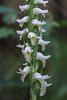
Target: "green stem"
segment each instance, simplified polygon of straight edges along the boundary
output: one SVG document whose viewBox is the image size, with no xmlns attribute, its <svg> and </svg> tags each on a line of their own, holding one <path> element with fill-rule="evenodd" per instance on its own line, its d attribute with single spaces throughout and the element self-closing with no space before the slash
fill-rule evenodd
<svg viewBox="0 0 67 100">
<path fill-rule="evenodd" d="M 36 94 L 35 96 L 32 88 L 30 90 L 30 100 L 36 100 Z"/>
</svg>

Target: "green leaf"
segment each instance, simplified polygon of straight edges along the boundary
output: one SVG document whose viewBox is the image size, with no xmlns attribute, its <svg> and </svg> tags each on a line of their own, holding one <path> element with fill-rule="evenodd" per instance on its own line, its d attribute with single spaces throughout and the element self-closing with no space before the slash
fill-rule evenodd
<svg viewBox="0 0 67 100">
<path fill-rule="evenodd" d="M 0 13 L 4 14 L 5 13 L 11 13 L 18 14 L 22 14 L 18 11 L 14 10 L 14 9 L 3 6 L 0 6 Z"/>
<path fill-rule="evenodd" d="M 64 21 L 59 22 L 60 27 L 62 28 L 63 27 L 67 27 L 67 21 L 66 20 Z"/>
<path fill-rule="evenodd" d="M 1 27 L 0 30 L 0 38 L 5 38 L 9 36 L 9 35 L 13 35 L 15 33 L 14 29 L 5 27 Z"/>
</svg>

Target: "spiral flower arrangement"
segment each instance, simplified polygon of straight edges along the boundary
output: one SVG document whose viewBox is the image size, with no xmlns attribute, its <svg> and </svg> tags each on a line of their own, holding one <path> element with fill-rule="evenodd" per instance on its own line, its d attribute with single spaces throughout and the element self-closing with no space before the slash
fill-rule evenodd
<svg viewBox="0 0 67 100">
<path fill-rule="evenodd" d="M 43 10 L 40 8 L 39 7 L 40 3 L 41 4 L 45 7 L 47 6 L 45 5 L 49 2 L 48 1 L 40 0 L 23 0 L 25 1 L 25 5 L 20 5 L 19 7 L 21 11 L 22 12 L 26 12 L 25 14 L 26 16 L 21 19 L 19 19 L 15 20 L 19 23 L 19 25 L 22 29 L 21 30 L 17 30 L 17 34 L 19 35 L 21 42 L 23 39 L 23 44 L 24 42 L 23 46 L 22 44 L 17 45 L 17 47 L 21 48 L 21 51 L 24 56 L 25 60 L 25 63 L 21 65 L 24 65 L 25 66 L 24 69 L 19 68 L 19 72 L 16 73 L 21 74 L 21 79 L 23 83 L 25 78 L 28 74 L 29 75 L 30 89 L 30 100 L 35 100 L 37 99 L 37 95 L 40 94 L 40 96 L 41 96 L 45 95 L 46 91 L 46 88 L 50 86 L 51 84 L 52 83 L 48 84 L 45 80 L 47 79 L 51 77 L 51 76 L 46 75 L 42 75 L 42 71 L 46 64 L 46 60 L 50 58 L 52 56 L 50 55 L 45 56 L 40 52 L 39 51 L 39 45 L 41 45 L 41 50 L 43 51 L 45 50 L 45 46 L 49 44 L 51 42 L 49 41 L 44 41 L 42 36 L 43 32 L 44 34 L 46 30 L 41 27 L 47 23 L 45 22 L 40 20 L 40 18 L 41 16 L 45 18 L 45 14 L 48 13 L 48 10 Z M 40 62 L 42 62 L 42 66 L 40 66 L 39 65 Z M 40 68 L 41 70 L 41 71 L 37 69 L 39 69 L 39 67 L 42 67 Z M 25 28 L 24 30 L 23 28 L 24 26 Z"/>
</svg>

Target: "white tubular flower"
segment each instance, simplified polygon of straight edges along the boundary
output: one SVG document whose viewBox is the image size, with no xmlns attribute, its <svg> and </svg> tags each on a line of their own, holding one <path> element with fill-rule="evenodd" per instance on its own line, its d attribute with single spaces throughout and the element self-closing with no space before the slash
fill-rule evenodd
<svg viewBox="0 0 67 100">
<path fill-rule="evenodd" d="M 39 30 L 40 32 L 41 30 L 42 25 L 46 24 L 46 22 L 42 21 L 43 22 L 36 20 L 38 19 L 33 19 L 31 23 L 33 24 L 31 25 L 35 25 L 33 26 L 37 25 Z"/>
<path fill-rule="evenodd" d="M 27 63 L 23 63 L 25 64 L 21 64 L 23 65 L 27 65 Z"/>
<path fill-rule="evenodd" d="M 43 4 L 44 6 L 45 7 L 46 7 L 46 3 L 47 5 L 48 1 L 39 0 L 35 0 L 35 4 Z"/>
<path fill-rule="evenodd" d="M 37 53 L 37 58 L 36 59 L 41 61 L 43 64 L 43 68 L 44 68 L 46 64 L 46 60 L 50 58 L 51 56 L 52 55 L 44 56 L 42 53 L 38 52 Z"/>
<path fill-rule="evenodd" d="M 36 41 L 36 37 L 37 38 L 35 33 L 31 32 L 29 32 L 28 37 L 29 38 L 31 39 L 31 44 L 34 45 L 35 45 Z"/>
<path fill-rule="evenodd" d="M 42 10 L 39 8 L 34 8 L 33 11 L 33 17 L 35 15 L 42 14 L 45 19 L 45 13 L 48 13 L 48 10 Z"/>
<path fill-rule="evenodd" d="M 29 5 L 25 5 L 21 6 L 21 4 L 19 7 L 22 13 L 24 10 L 28 11 L 29 9 Z"/>
<path fill-rule="evenodd" d="M 51 85 L 53 84 L 49 83 L 51 84 L 47 84 L 47 82 L 43 79 L 47 79 L 51 77 L 51 76 L 46 75 L 42 76 L 40 73 L 36 72 L 37 73 L 34 73 L 32 77 L 33 77 L 33 82 L 37 80 L 39 81 L 41 85 L 40 92 L 40 96 L 41 96 L 45 95 L 46 91 L 46 88 Z"/>
<path fill-rule="evenodd" d="M 16 45 L 16 47 L 23 49 L 24 49 L 24 45 L 18 44 L 20 45 Z M 28 42 L 27 44 L 26 42 L 26 46 L 29 46 Z"/>
<path fill-rule="evenodd" d="M 40 37 L 42 37 L 42 34 L 47 31 L 42 28 L 40 31 L 41 33 L 40 32 Z"/>
<path fill-rule="evenodd" d="M 16 45 L 16 47 L 24 49 L 24 45 L 18 44 L 20 45 Z"/>
<path fill-rule="evenodd" d="M 20 30 L 15 31 L 18 32 L 16 33 L 20 35 L 20 40 L 22 40 L 22 37 L 24 34 L 29 32 L 28 28 L 23 29 L 25 30 L 19 31 Z"/>
<path fill-rule="evenodd" d="M 21 79 L 23 83 L 25 78 L 29 73 L 30 71 L 30 67 L 28 66 L 26 66 L 22 71 L 20 67 L 19 70 L 21 72 L 17 72 L 17 73 L 22 75 L 21 78 Z"/>
<path fill-rule="evenodd" d="M 41 31 L 41 33 L 43 33 L 47 31 L 42 28 Z"/>
<path fill-rule="evenodd" d="M 22 50 L 23 55 L 24 53 L 25 59 L 26 61 L 30 62 L 31 60 L 31 53 L 34 51 L 30 48 L 32 47 L 29 47 L 29 46 L 24 49 L 26 50 Z"/>
<path fill-rule="evenodd" d="M 29 18 L 30 17 L 26 16 L 21 19 L 18 19 L 16 20 L 19 24 L 20 27 L 23 27 L 23 24 L 28 22 Z"/>
<path fill-rule="evenodd" d="M 44 41 L 43 39 L 39 39 L 38 44 L 42 46 L 42 51 L 46 50 L 45 49 L 45 45 L 49 45 L 47 44 L 51 42 L 49 41 Z"/>
</svg>

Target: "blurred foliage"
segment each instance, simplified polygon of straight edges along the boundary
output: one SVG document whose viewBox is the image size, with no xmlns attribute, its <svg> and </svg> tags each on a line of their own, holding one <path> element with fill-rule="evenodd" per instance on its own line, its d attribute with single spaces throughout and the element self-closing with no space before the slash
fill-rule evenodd
<svg viewBox="0 0 67 100">
<path fill-rule="evenodd" d="M 17 72 L 19 67 L 25 68 L 24 67 L 24 66 L 22 67 L 21 63 L 24 62 L 23 55 L 22 57 L 20 50 L 14 45 L 19 44 L 17 38 L 12 38 L 11 35 L 14 36 L 15 34 L 15 30 L 14 26 L 10 26 L 13 25 L 17 22 L 15 21 L 18 15 L 20 14 L 22 14 L 17 11 L 13 9 L 2 6 L 0 6 L 0 13 L 3 14 L 2 20 L 5 24 L 4 23 L 3 27 L 0 27 L 0 49 L 1 47 L 0 52 L 0 100 L 29 100 L 29 85 L 28 78 L 27 76 L 24 83 L 22 83 L 20 79 L 20 75 L 16 74 L 16 70 Z M 48 15 L 48 20 L 44 20 L 48 23 L 42 27 L 47 30 L 43 35 L 43 39 L 46 40 L 50 40 L 51 42 L 52 43 L 47 46 L 46 45 L 46 50 L 42 53 L 46 55 L 49 54 L 53 55 L 52 56 L 48 61 L 47 59 L 47 64 L 45 69 L 43 71 L 43 75 L 44 73 L 52 76 L 52 78 L 48 80 L 49 84 L 51 81 L 53 85 L 51 87 L 47 88 L 47 92 L 45 96 L 42 97 L 38 96 L 38 100 L 56 100 L 67 100 L 67 67 L 66 68 L 67 62 L 67 45 L 66 32 L 65 28 L 67 27 L 67 21 L 61 21 L 59 22 L 53 21 L 53 16 L 50 12 Z M 39 49 L 41 49 L 40 47 Z"/>
<path fill-rule="evenodd" d="M 14 29 L 5 27 L 1 27 L 0 30 L 0 38 L 5 38 L 9 36 L 9 35 L 13 35 L 15 33 Z"/>
<path fill-rule="evenodd" d="M 3 17 L 3 21 L 7 24 L 12 24 L 16 22 L 17 16 L 16 14 L 8 14 Z"/>
<path fill-rule="evenodd" d="M 3 6 L 0 6 L 0 13 L 4 14 L 5 13 L 12 13 L 17 14 L 21 14 L 21 12 L 14 10 L 14 9 Z"/>
</svg>

